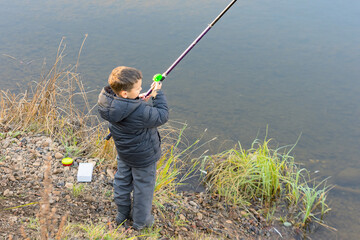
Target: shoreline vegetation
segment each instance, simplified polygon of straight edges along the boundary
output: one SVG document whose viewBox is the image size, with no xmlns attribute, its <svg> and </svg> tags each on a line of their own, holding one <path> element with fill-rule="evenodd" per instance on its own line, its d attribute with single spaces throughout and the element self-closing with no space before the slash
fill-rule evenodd
<svg viewBox="0 0 360 240">
<path fill-rule="evenodd" d="M 335 231 L 322 220 L 329 210 L 327 196 L 333 186 L 328 186 L 326 180 L 313 179 L 307 170 L 298 166 L 290 154 L 295 145 L 274 149 L 270 148 L 271 140 L 255 140 L 249 150 L 242 149 L 240 143 L 232 149 L 213 155 L 206 155 L 207 151 L 202 150 L 207 143 L 202 143 L 201 137 L 193 143 L 188 144 L 184 143 L 186 124 L 174 123 L 167 124 L 160 129 L 163 143 L 163 155 L 157 164 L 157 177 L 154 200 L 154 213 L 157 219 L 154 227 L 139 232 L 115 226 L 113 213 L 111 178 L 116 168 L 116 153 L 113 140 L 107 141 L 103 139 L 108 133 L 106 126 L 93 112 L 95 108 L 90 106 L 81 78 L 77 71 L 81 49 L 75 66 L 62 67 L 65 47 L 61 40 L 57 53 L 55 62 L 46 74 L 42 75 L 40 81 L 30 86 L 20 93 L 14 94 L 9 91 L 0 91 L 0 141 L 1 145 L 0 166 L 0 173 L 7 173 L 4 184 L 0 185 L 0 220 L 4 221 L 14 214 L 19 214 L 13 224 L 0 231 L 7 234 L 6 239 L 124 239 L 283 239 L 307 238 L 309 233 L 320 227 Z M 76 165 L 70 168 L 61 166 L 61 157 L 72 157 L 76 163 L 90 161 L 95 164 L 94 176 L 105 183 L 102 188 L 75 183 Z M 19 168 L 20 164 L 29 168 L 38 167 L 38 171 L 29 170 L 30 174 L 38 174 L 36 179 L 40 184 L 36 189 L 41 192 L 33 198 L 27 197 L 27 193 L 13 190 L 23 181 L 31 181 L 30 177 L 24 179 Z M 195 175 L 207 189 L 200 193 L 178 191 L 178 187 Z M 76 209 L 78 202 L 84 202 L 83 207 L 97 203 L 100 209 L 91 209 L 77 218 L 73 216 L 72 205 Z M 13 152 L 20 152 L 24 155 L 15 160 Z M 194 152 L 204 151 L 200 156 L 194 157 Z M 100 221 L 88 216 L 93 212 Z M 59 176 L 74 180 L 68 183 Z M 6 202 L 16 203 L 19 205 L 6 205 Z M 90 201 L 88 195 L 97 196 Z M 101 209 L 112 208 L 106 213 Z M 101 190 L 104 195 L 97 195 Z M 65 184 L 57 184 L 63 180 Z M 16 174 L 10 174 L 17 169 Z"/>
</svg>

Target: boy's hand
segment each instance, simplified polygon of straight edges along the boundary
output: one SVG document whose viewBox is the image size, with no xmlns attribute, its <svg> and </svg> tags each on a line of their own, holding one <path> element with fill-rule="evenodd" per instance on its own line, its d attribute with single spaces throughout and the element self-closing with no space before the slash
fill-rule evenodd
<svg viewBox="0 0 360 240">
<path fill-rule="evenodd" d="M 141 93 L 139 96 L 139 98 L 144 99 L 142 100 L 147 101 L 151 98 L 149 97 L 153 97 L 155 98 L 157 94 L 157 91 L 161 89 L 162 85 L 162 83 L 160 82 L 153 82 L 151 86 L 152 92 L 149 96 L 145 98 L 145 94 L 147 93 Z"/>
<path fill-rule="evenodd" d="M 150 95 L 146 97 L 145 98 L 146 93 L 141 93 L 140 95 L 139 93 L 139 98 L 147 102 L 150 98 L 152 96 Z"/>
<path fill-rule="evenodd" d="M 150 95 L 150 96 L 155 98 L 157 94 L 158 90 L 160 90 L 162 86 L 162 83 L 160 82 L 153 82 L 151 86 L 152 92 Z"/>
</svg>

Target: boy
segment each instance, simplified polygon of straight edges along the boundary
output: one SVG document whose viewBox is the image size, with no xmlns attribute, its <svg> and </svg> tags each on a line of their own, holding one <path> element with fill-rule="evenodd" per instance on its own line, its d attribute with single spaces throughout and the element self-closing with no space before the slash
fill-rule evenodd
<svg viewBox="0 0 360 240">
<path fill-rule="evenodd" d="M 111 73 L 108 80 L 109 86 L 104 87 L 99 96 L 98 103 L 100 116 L 109 122 L 109 128 L 115 143 L 118 155 L 117 160 L 118 167 L 114 181 L 114 200 L 118 208 L 116 219 L 116 224 L 120 224 L 131 218 L 130 213 L 132 209 L 133 228 L 139 230 L 153 225 L 154 218 L 151 214 L 152 203 L 156 176 L 156 163 L 159 159 L 161 154 L 161 142 L 157 127 L 164 124 L 168 121 L 168 108 L 165 96 L 161 90 L 161 83 L 155 81 L 151 86 L 153 90 L 152 94 L 145 99 L 144 94 L 140 94 L 142 81 L 142 75 L 140 71 L 134 68 L 121 66 L 114 69 Z M 153 100 L 153 105 L 148 104 L 147 101 L 151 96 Z M 133 190 L 133 206 L 131 206 L 131 201 L 130 194 Z"/>
</svg>

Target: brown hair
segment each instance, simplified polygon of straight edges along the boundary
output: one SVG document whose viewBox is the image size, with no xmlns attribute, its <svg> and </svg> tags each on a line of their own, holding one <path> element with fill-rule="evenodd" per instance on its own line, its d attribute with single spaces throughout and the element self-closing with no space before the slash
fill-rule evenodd
<svg viewBox="0 0 360 240">
<path fill-rule="evenodd" d="M 112 70 L 111 74 L 109 75 L 108 82 L 111 88 L 115 93 L 119 93 L 121 91 L 130 91 L 133 87 L 133 86 L 138 80 L 142 79 L 142 72 L 134 68 L 123 66 L 119 66 Z"/>
</svg>

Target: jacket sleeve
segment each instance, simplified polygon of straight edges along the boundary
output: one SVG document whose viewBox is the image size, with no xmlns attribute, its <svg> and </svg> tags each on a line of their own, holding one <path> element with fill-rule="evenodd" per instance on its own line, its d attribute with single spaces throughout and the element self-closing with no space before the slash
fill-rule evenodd
<svg viewBox="0 0 360 240">
<path fill-rule="evenodd" d="M 160 126 L 164 124 L 168 121 L 169 116 L 169 112 L 167 102 L 164 93 L 161 91 L 159 91 L 156 97 L 157 98 L 153 98 L 153 106 L 148 105 L 145 109 L 145 112 L 143 120 L 143 127 L 146 128 L 151 128 Z"/>
</svg>

